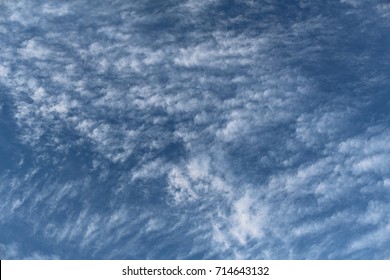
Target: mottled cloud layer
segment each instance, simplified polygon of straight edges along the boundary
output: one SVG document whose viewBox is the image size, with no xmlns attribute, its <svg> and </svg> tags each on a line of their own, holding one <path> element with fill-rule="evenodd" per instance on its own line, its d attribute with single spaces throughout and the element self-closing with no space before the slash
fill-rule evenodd
<svg viewBox="0 0 390 280">
<path fill-rule="evenodd" d="M 0 258 L 5 259 L 25 258 L 40 259 L 226 259 L 381 259 L 390 257 L 390 152 L 388 58 L 389 5 L 383 1 L 346 0 L 312 1 L 223 1 L 219 0 L 187 1 L 74 1 L 43 2 L 39 1 L 1 1 L 0 9 L 0 198 Z"/>
</svg>

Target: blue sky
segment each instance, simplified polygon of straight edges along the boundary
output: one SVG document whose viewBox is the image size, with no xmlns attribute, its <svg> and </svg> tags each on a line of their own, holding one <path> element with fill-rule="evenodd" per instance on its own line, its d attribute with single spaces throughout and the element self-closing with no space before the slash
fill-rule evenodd
<svg viewBox="0 0 390 280">
<path fill-rule="evenodd" d="M 389 84 L 390 4 L 386 1 L 373 0 L 279 1 L 268 0 L 106 1 L 0 1 L 0 259 L 390 259 L 390 169 Z"/>
</svg>

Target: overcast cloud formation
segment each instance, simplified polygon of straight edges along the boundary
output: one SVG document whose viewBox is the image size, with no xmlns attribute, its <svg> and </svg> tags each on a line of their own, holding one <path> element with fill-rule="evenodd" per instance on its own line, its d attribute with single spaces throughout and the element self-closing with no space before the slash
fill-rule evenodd
<svg viewBox="0 0 390 280">
<path fill-rule="evenodd" d="M 265 0 L 171 0 L 95 1 L 81 0 L 59 1 L 0 1 L 0 259 L 390 259 L 390 81 L 390 2 L 377 0 L 299 0 L 287 1 Z"/>
</svg>

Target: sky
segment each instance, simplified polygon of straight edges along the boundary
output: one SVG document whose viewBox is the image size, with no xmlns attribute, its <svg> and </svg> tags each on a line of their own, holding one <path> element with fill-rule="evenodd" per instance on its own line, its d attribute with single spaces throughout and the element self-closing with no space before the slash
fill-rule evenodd
<svg viewBox="0 0 390 280">
<path fill-rule="evenodd" d="M 58 1 L 16 0 L 0 2 L 0 259 L 390 259 L 390 35 L 390 2 L 381 0 L 182 0 L 131 0 L 101 1 L 80 0 Z"/>
</svg>

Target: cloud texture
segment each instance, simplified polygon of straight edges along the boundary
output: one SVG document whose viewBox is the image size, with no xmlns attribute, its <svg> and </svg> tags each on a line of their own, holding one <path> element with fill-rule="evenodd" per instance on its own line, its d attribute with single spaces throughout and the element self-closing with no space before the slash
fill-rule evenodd
<svg viewBox="0 0 390 280">
<path fill-rule="evenodd" d="M 81 0 L 49 2 L 20 0 L 0 2 L 0 224 L 0 258 L 5 259 L 264 259 L 381 259 L 390 257 L 390 138 L 389 117 L 390 96 L 388 91 L 390 7 L 385 1 L 344 0 L 310 1 L 237 1 L 208 0 L 196 1 L 93 1 Z"/>
</svg>

